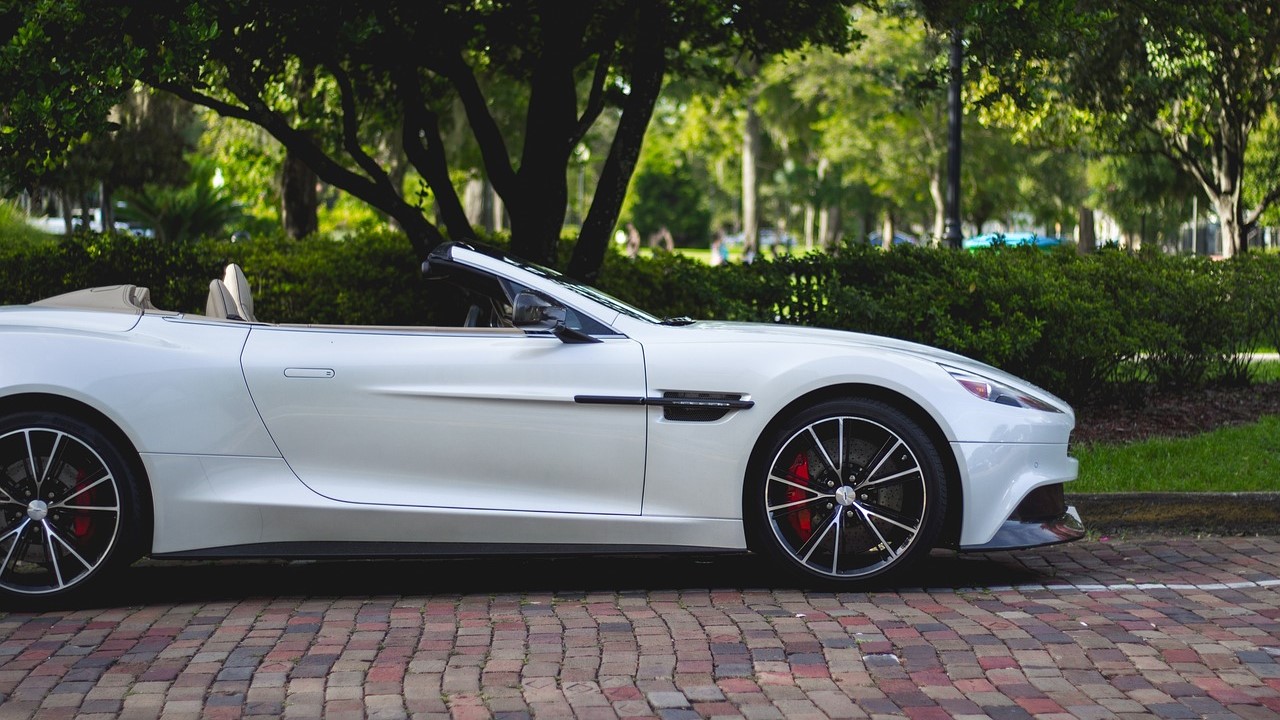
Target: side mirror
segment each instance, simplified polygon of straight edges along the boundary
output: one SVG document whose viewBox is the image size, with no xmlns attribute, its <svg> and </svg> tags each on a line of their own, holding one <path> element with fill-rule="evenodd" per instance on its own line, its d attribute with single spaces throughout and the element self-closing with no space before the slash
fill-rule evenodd
<svg viewBox="0 0 1280 720">
<path fill-rule="evenodd" d="M 524 291 L 518 293 L 513 300 L 512 324 L 517 327 L 525 327 L 541 325 L 548 322 L 552 323 L 551 332 L 564 343 L 593 343 L 602 341 L 579 330 L 566 326 L 567 309 L 554 304 L 533 292 Z"/>
<path fill-rule="evenodd" d="M 563 323 L 563 308 L 558 319 L 552 316 L 556 307 L 533 292 L 518 292 L 513 302 L 512 323 L 517 327 L 522 327 L 540 324 L 548 320 L 558 320 Z"/>
</svg>

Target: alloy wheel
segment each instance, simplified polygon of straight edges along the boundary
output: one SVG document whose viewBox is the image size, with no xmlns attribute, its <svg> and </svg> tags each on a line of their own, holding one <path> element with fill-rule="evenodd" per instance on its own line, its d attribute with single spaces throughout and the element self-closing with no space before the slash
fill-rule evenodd
<svg viewBox="0 0 1280 720">
<path fill-rule="evenodd" d="M 121 513 L 120 487 L 116 476 L 100 454 L 84 440 L 66 431 L 47 427 L 26 427 L 0 435 L 0 590 L 29 595 L 61 593 L 86 580 L 109 558 L 119 532 Z"/>
<path fill-rule="evenodd" d="M 782 551 L 807 572 L 835 579 L 851 579 L 879 574 L 901 561 L 919 541 L 932 503 L 929 490 L 931 483 L 914 450 L 903 437 L 883 424 L 864 417 L 843 415 L 822 418 L 798 428 L 782 445 L 769 467 L 764 489 L 767 519 Z"/>
</svg>

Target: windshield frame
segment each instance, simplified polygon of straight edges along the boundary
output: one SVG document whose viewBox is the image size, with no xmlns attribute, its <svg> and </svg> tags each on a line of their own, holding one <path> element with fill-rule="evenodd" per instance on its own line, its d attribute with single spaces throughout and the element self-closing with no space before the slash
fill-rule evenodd
<svg viewBox="0 0 1280 720">
<path fill-rule="evenodd" d="M 663 324 L 661 319 L 612 296 L 596 288 L 568 277 L 556 270 L 524 260 L 495 247 L 471 242 L 452 242 L 441 246 L 432 252 L 432 256 L 439 257 L 443 256 L 449 261 L 456 261 L 452 254 L 452 248 L 459 247 L 472 251 L 526 272 L 553 283 L 560 288 L 569 291 L 578 296 L 629 318 L 654 325 Z"/>
</svg>

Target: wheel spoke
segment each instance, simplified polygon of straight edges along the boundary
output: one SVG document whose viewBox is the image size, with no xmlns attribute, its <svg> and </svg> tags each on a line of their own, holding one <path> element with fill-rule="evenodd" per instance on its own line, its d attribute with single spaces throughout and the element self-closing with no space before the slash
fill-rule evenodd
<svg viewBox="0 0 1280 720">
<path fill-rule="evenodd" d="M 777 505 L 768 506 L 768 511 L 772 513 L 802 506 L 807 505 L 814 502 L 833 497 L 830 495 L 823 496 L 819 495 L 814 497 L 785 503 Z"/>
<path fill-rule="evenodd" d="M 56 549 L 53 543 L 53 535 L 50 530 L 47 522 L 41 521 L 41 524 L 44 529 L 45 543 L 49 562 L 56 578 L 58 588 L 65 587 L 66 583 L 64 582 L 60 566 L 58 562 Z"/>
<path fill-rule="evenodd" d="M 65 497 L 50 504 L 49 509 L 68 507 L 66 503 L 78 496 L 91 490 L 104 482 L 112 481 L 112 476 L 108 473 L 101 478 L 76 490 Z M 75 510 L 88 509 L 84 506 L 77 506 L 69 506 Z"/>
<path fill-rule="evenodd" d="M 819 533 L 815 532 L 795 553 L 804 563 L 808 564 L 813 554 L 826 536 L 838 523 L 839 512 L 832 514 L 825 522 Z"/>
<path fill-rule="evenodd" d="M 23 435 L 27 452 L 27 456 L 25 460 L 27 468 L 29 480 L 37 489 L 39 485 L 40 470 L 33 445 L 31 439 L 31 430 L 25 430 Z"/>
<path fill-rule="evenodd" d="M 67 437 L 64 433 L 58 432 L 54 436 L 53 446 L 50 450 L 48 457 L 42 469 L 37 466 L 37 461 L 30 443 L 30 434 L 28 434 L 28 449 L 32 452 L 31 459 L 32 465 L 36 470 L 35 479 L 37 496 L 45 482 L 55 475 L 54 469 L 62 464 L 62 458 L 66 445 L 64 441 Z"/>
<path fill-rule="evenodd" d="M 22 522 L 17 526 L 0 537 L 0 543 L 12 535 L 13 541 L 5 555 L 3 563 L 0 563 L 0 579 L 2 579 L 5 572 L 9 566 L 14 553 L 21 541 L 21 536 L 23 532 L 31 522 L 30 518 L 23 518 Z"/>
<path fill-rule="evenodd" d="M 884 464 L 898 447 L 902 445 L 902 440 L 895 435 L 891 435 L 889 439 L 884 443 L 868 465 L 871 469 L 865 473 L 864 478 L 870 478 L 875 476 Z M 864 479 L 863 483 L 859 483 L 858 488 L 866 483 Z"/>
<path fill-rule="evenodd" d="M 820 453 L 824 461 L 831 470 L 839 477 L 841 473 L 841 469 L 833 462 L 821 440 L 819 438 L 814 428 L 816 424 L 808 426 L 808 432 L 812 439 L 814 445 Z"/>
<path fill-rule="evenodd" d="M 861 489 L 869 487 L 902 480 L 912 475 L 917 474 L 920 470 L 920 466 L 916 465 L 909 469 L 904 470 L 882 478 L 871 480 L 867 480 L 857 485 L 855 489 Z"/>
<path fill-rule="evenodd" d="M 835 528 L 834 543 L 832 555 L 832 564 L 831 571 L 832 575 L 838 575 L 839 570 L 838 567 L 841 549 L 840 545 L 843 528 L 843 511 L 838 511 L 834 514 L 835 518 Z"/>
<path fill-rule="evenodd" d="M 14 544 L 10 544 L 8 553 L 5 551 L 4 562 L 0 562 L 0 574 L 4 574 L 4 569 L 8 568 L 10 557 L 13 557 L 14 548 L 18 548 L 18 539 L 22 537 L 22 532 L 27 529 L 27 525 L 31 524 L 31 518 L 23 518 L 17 526 L 0 536 L 0 542 L 4 542 L 12 536 Z"/>
<path fill-rule="evenodd" d="M 805 504 L 817 500 L 834 498 L 834 493 L 824 493 L 804 484 L 795 482 L 786 478 L 771 474 L 768 480 L 784 485 L 812 494 L 813 497 L 805 498 L 801 500 L 793 501 L 779 505 L 767 507 L 771 512 L 776 510 Z"/>
<path fill-rule="evenodd" d="M 913 534 L 917 532 L 920 524 L 912 525 L 907 524 L 915 519 L 886 509 L 880 506 L 868 503 L 859 503 L 859 509 L 869 515 L 877 518 L 896 526 Z"/>
<path fill-rule="evenodd" d="M 868 512 L 860 506 L 854 505 L 857 509 L 863 525 L 872 531 L 879 541 L 880 545 L 890 557 L 892 559 L 896 559 L 899 554 L 891 545 L 872 521 Z"/>
<path fill-rule="evenodd" d="M 51 505 L 51 509 L 58 509 L 74 511 L 117 512 L 120 510 L 120 506 L 116 505 L 106 506 L 90 506 L 72 505 L 55 508 Z"/>
<path fill-rule="evenodd" d="M 53 526 L 47 522 L 43 522 L 44 528 L 47 535 L 50 539 L 55 540 L 67 550 L 86 570 L 94 568 L 94 564 L 84 559 L 75 548 L 54 531 Z"/>
</svg>

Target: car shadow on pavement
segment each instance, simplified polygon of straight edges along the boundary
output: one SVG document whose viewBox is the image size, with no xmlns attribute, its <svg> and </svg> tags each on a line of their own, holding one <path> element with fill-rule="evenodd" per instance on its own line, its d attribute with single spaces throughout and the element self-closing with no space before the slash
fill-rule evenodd
<svg viewBox="0 0 1280 720">
<path fill-rule="evenodd" d="M 233 561 L 144 561 L 118 574 L 110 589 L 98 596 L 96 604 L 111 606 L 224 601 L 261 597 L 309 597 L 428 596 L 509 593 L 552 593 L 567 595 L 591 593 L 710 590 L 728 589 L 830 591 L 800 584 L 775 571 L 763 558 L 749 554 L 715 555 L 603 556 L 558 558 L 494 556 L 459 559 L 402 560 Z M 964 555 L 937 550 L 892 584 L 867 583 L 856 591 L 908 591 L 923 588 L 963 588 L 1043 582 L 1047 577 L 1006 554 Z"/>
</svg>

